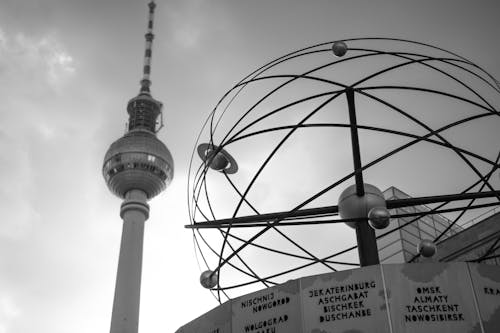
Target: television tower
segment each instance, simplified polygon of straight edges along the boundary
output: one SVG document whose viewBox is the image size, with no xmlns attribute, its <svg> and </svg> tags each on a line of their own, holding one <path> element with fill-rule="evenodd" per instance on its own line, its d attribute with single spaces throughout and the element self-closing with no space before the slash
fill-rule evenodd
<svg viewBox="0 0 500 333">
<path fill-rule="evenodd" d="M 155 135 L 163 125 L 162 121 L 158 122 L 158 116 L 161 116 L 162 103 L 151 96 L 150 89 L 151 58 L 152 54 L 154 10 L 156 6 L 153 0 L 148 3 L 149 11 L 148 27 L 145 37 L 146 42 L 144 60 L 143 75 L 139 94 L 128 102 L 127 111 L 129 115 L 128 130 L 124 136 L 112 143 L 105 155 L 102 172 L 108 187 L 114 194 L 123 199 L 121 206 L 120 215 L 123 220 L 123 226 L 111 323 L 111 333 L 137 333 L 138 327 L 144 226 L 149 216 L 149 207 L 147 201 L 162 192 L 172 180 L 174 166 L 172 157 L 168 149 Z"/>
</svg>

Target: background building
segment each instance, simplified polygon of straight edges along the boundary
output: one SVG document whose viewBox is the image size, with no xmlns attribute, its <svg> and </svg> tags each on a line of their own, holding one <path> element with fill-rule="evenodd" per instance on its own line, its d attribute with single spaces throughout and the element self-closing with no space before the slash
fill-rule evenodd
<svg viewBox="0 0 500 333">
<path fill-rule="evenodd" d="M 437 253 L 434 259 L 438 261 L 478 261 L 482 263 L 500 265 L 500 212 L 496 208 L 476 217 L 462 226 L 453 225 L 437 244 Z M 414 258 L 417 253 L 417 244 L 424 239 L 434 240 L 453 222 L 441 214 L 431 214 L 422 217 L 412 223 L 377 240 L 379 255 L 381 263 L 401 263 L 408 262 Z M 397 228 L 415 219 L 414 217 L 392 218 L 388 229 L 376 230 L 377 237 Z M 392 209 L 390 215 L 428 211 L 431 209 L 423 204 L 418 206 Z M 386 200 L 410 198 L 410 196 L 393 186 L 383 192 Z"/>
<path fill-rule="evenodd" d="M 424 216 L 412 223 L 377 240 L 378 251 L 381 263 L 400 263 L 409 262 L 417 253 L 417 246 L 421 240 L 426 239 L 434 240 L 437 237 L 453 222 L 441 215 L 437 214 L 433 214 Z M 400 218 L 393 218 L 388 228 L 381 230 L 376 230 L 376 235 L 379 236 L 397 228 L 415 219 L 415 217 L 404 217 Z M 392 186 L 383 192 L 384 196 L 386 200 L 411 198 L 410 196 L 397 188 Z M 391 210 L 391 215 L 419 212 L 425 212 L 431 209 L 423 204 L 418 206 L 399 208 Z M 447 238 L 463 230 L 459 225 L 453 225 L 443 238 Z"/>
<path fill-rule="evenodd" d="M 471 261 L 494 265 L 500 265 L 500 212 L 496 208 L 484 216 L 480 216 L 480 221 L 437 244 L 438 249 L 436 257 L 440 261 Z"/>
</svg>

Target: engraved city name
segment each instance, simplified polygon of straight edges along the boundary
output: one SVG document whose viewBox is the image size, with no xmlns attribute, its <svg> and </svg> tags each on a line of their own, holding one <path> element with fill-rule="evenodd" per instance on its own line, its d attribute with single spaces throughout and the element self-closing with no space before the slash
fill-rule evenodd
<svg viewBox="0 0 500 333">
<path fill-rule="evenodd" d="M 373 312 L 371 308 L 366 307 L 365 301 L 369 296 L 369 290 L 376 288 L 376 282 L 373 280 L 353 283 L 350 284 L 313 289 L 308 291 L 309 298 L 315 298 L 317 304 L 322 311 L 318 318 L 320 323 L 372 316 Z"/>
<path fill-rule="evenodd" d="M 404 305 L 407 313 L 404 317 L 405 322 L 432 322 L 455 321 L 464 321 L 465 319 L 463 314 L 460 310 L 460 304 L 449 304 L 449 295 L 443 294 L 440 286 L 422 286 L 415 289 L 416 294 L 413 298 L 413 304 Z"/>
<path fill-rule="evenodd" d="M 241 303 L 241 308 L 244 309 L 251 307 L 253 313 L 255 313 L 277 307 L 283 305 L 290 303 L 290 299 L 288 296 L 279 298 L 275 296 L 274 292 L 268 294 L 254 297 L 249 299 L 243 300 Z"/>
</svg>

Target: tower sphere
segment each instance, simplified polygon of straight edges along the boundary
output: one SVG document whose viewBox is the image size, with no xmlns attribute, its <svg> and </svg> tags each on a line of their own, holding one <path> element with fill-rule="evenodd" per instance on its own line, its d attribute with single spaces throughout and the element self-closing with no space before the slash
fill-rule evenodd
<svg viewBox="0 0 500 333">
<path fill-rule="evenodd" d="M 378 188 L 370 184 L 364 183 L 364 190 L 365 194 L 359 197 L 356 193 L 356 185 L 352 185 L 346 188 L 340 195 L 338 205 L 339 213 L 342 219 L 361 218 L 367 218 L 370 210 L 375 207 L 386 207 L 386 203 L 382 193 Z M 347 225 L 353 228 L 356 228 L 356 222 L 346 222 Z"/>
<path fill-rule="evenodd" d="M 136 129 L 128 132 L 124 136 L 112 143 L 107 152 L 104 159 L 103 170 L 103 175 L 107 183 L 109 190 L 119 197 L 125 198 L 125 194 L 132 189 L 136 189 L 144 191 L 150 200 L 166 188 L 173 178 L 174 164 L 171 154 L 165 145 L 151 132 L 147 130 Z"/>
</svg>

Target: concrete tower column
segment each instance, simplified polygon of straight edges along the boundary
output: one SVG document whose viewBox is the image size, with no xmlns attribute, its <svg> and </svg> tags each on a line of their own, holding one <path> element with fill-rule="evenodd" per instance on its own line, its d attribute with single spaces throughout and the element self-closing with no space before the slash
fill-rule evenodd
<svg viewBox="0 0 500 333">
<path fill-rule="evenodd" d="M 120 250 L 118 266 L 114 300 L 111 323 L 111 333 L 134 333 L 138 332 L 141 276 L 142 264 L 143 245 L 144 225 L 149 216 L 149 207 L 146 193 L 140 190 L 131 190 L 126 193 L 125 198 L 121 206 L 121 210 L 120 215 L 123 220 L 123 229 Z"/>
</svg>

